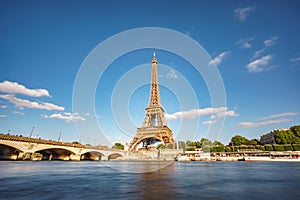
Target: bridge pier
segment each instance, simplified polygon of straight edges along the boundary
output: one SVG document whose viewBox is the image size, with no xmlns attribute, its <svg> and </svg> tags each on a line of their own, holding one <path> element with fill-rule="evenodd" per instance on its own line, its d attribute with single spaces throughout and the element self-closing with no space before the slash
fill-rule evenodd
<svg viewBox="0 0 300 200">
<path fill-rule="evenodd" d="M 25 152 L 22 156 L 23 158 L 23 160 L 31 160 L 32 154 L 32 153 Z"/>
<path fill-rule="evenodd" d="M 101 156 L 100 160 L 103 161 L 108 161 L 109 159 L 109 157 L 107 156 Z"/>
<path fill-rule="evenodd" d="M 72 154 L 70 156 L 70 160 L 73 161 L 80 161 L 81 159 L 81 155 L 79 154 L 80 155 Z"/>
</svg>

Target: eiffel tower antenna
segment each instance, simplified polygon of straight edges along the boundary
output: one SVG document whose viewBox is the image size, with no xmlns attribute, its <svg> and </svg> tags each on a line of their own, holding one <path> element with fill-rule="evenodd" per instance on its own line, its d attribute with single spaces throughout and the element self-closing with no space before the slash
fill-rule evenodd
<svg viewBox="0 0 300 200">
<path fill-rule="evenodd" d="M 143 143 L 143 147 L 147 149 L 149 144 L 150 145 L 160 141 L 164 144 L 174 144 L 174 139 L 171 131 L 168 127 L 165 118 L 165 113 L 163 108 L 161 104 L 159 87 L 158 80 L 157 64 L 158 64 L 157 60 L 155 56 L 155 52 L 154 51 L 152 62 L 152 71 L 149 101 L 148 107 L 146 109 L 146 113 L 143 121 L 141 127 L 137 129 L 137 132 L 135 136 L 129 146 L 129 151 L 135 151 L 137 147 L 140 143 Z"/>
</svg>

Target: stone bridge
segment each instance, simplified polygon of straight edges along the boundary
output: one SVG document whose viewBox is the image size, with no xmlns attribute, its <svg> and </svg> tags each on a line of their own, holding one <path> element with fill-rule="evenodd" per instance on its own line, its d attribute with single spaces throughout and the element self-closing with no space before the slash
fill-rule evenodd
<svg viewBox="0 0 300 200">
<path fill-rule="evenodd" d="M 57 142 L 49 140 L 44 140 L 40 139 L 15 136 L 0 134 L 0 159 L 5 160 L 78 160 L 106 160 L 115 159 L 120 157 L 124 157 L 126 153 L 125 151 L 106 148 L 101 148 L 69 143 Z"/>
</svg>

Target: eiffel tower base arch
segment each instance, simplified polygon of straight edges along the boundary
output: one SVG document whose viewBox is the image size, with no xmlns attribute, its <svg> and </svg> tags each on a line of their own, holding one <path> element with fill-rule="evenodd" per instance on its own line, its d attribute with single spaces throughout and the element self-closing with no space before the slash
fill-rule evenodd
<svg viewBox="0 0 300 200">
<path fill-rule="evenodd" d="M 155 140 L 158 141 L 162 142 L 165 145 L 172 144 L 172 147 L 174 150 L 175 146 L 175 141 L 173 137 L 172 132 L 167 126 L 165 126 L 161 128 L 138 128 L 135 136 L 129 146 L 128 150 L 131 151 L 135 151 L 139 144 L 148 140 L 155 139 L 153 140 L 155 143 Z"/>
</svg>

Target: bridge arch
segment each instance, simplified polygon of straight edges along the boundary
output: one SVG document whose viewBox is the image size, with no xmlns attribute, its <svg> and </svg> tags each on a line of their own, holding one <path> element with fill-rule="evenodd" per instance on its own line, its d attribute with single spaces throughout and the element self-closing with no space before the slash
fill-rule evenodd
<svg viewBox="0 0 300 200">
<path fill-rule="evenodd" d="M 50 148 L 41 148 L 39 151 L 38 149 L 33 153 L 38 154 L 40 154 L 42 160 L 71 160 L 71 155 L 74 155 L 75 153 L 69 149 L 68 148 L 56 147 L 52 147 Z"/>
<path fill-rule="evenodd" d="M 103 156 L 104 157 L 106 156 L 102 153 L 98 151 L 88 151 L 86 152 L 82 154 L 81 153 L 80 160 L 102 160 Z"/>
<path fill-rule="evenodd" d="M 108 156 L 108 160 L 115 159 L 117 159 L 124 156 L 119 153 L 113 153 Z"/>
<path fill-rule="evenodd" d="M 23 156 L 23 151 L 17 148 L 10 146 L 11 145 L 0 144 L 0 160 L 16 160 Z"/>
<path fill-rule="evenodd" d="M 25 144 L 13 142 L 6 140 L 0 140 L 0 145 L 3 145 L 9 147 L 14 148 L 21 152 L 26 152 L 27 149 L 26 146 L 23 145 Z"/>
</svg>

